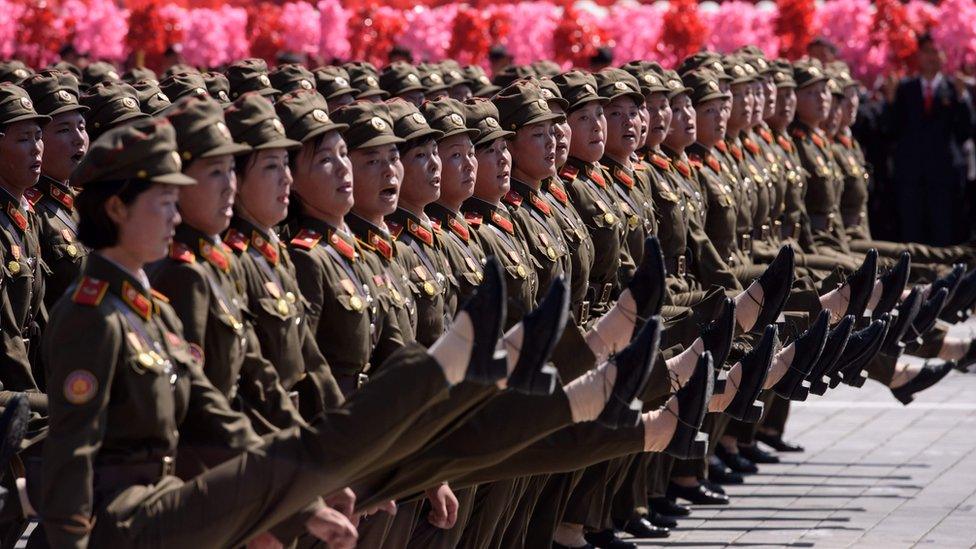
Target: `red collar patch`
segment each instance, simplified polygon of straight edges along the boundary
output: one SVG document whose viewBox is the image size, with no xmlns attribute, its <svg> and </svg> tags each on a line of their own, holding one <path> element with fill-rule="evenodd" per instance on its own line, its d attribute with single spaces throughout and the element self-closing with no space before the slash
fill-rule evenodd
<svg viewBox="0 0 976 549">
<path fill-rule="evenodd" d="M 569 200 L 568 196 L 566 192 L 562 187 L 562 186 L 555 181 L 551 181 L 548 190 L 551 195 L 557 200 L 564 205 L 567 205 Z"/>
<path fill-rule="evenodd" d="M 72 296 L 72 301 L 79 304 L 89 306 L 97 306 L 103 299 L 109 286 L 108 282 L 85 276 L 78 284 Z"/>
<path fill-rule="evenodd" d="M 470 235 L 468 229 L 458 220 L 452 216 L 448 221 L 448 226 L 452 232 L 462 239 L 464 242 L 468 242 Z"/>
<path fill-rule="evenodd" d="M 25 231 L 28 225 L 28 221 L 26 217 L 19 208 L 15 206 L 13 202 L 9 202 L 7 206 L 7 214 L 13 222 L 22 232 Z"/>
<path fill-rule="evenodd" d="M 169 258 L 189 264 L 195 263 L 196 259 L 194 254 L 186 244 L 179 242 L 172 242 L 170 246 L 170 251 Z"/>
<path fill-rule="evenodd" d="M 747 137 L 743 140 L 743 144 L 750 153 L 754 155 L 758 153 L 760 150 L 759 146 L 750 138 Z"/>
<path fill-rule="evenodd" d="M 151 317 L 152 311 L 152 304 L 151 300 L 133 286 L 127 281 L 123 281 L 121 298 L 130 308 L 144 319 L 148 321 Z"/>
<path fill-rule="evenodd" d="M 483 221 L 483 216 L 475 212 L 465 212 L 464 216 L 467 223 L 472 226 L 480 226 Z"/>
<path fill-rule="evenodd" d="M 32 206 L 36 205 L 39 200 L 43 197 L 43 193 L 35 187 L 31 187 L 24 191 L 23 195 L 28 201 Z"/>
<path fill-rule="evenodd" d="M 322 236 L 319 232 L 309 229 L 301 229 L 297 235 L 290 241 L 291 245 L 304 250 L 310 250 L 318 244 L 322 237 Z"/>
<path fill-rule="evenodd" d="M 357 255 L 354 247 L 334 232 L 329 239 L 330 244 L 342 255 L 351 261 L 355 260 Z"/>
<path fill-rule="evenodd" d="M 669 170 L 671 163 L 669 159 L 657 154 L 653 154 L 650 159 L 653 164 L 660 169 L 665 170 Z"/>
<path fill-rule="evenodd" d="M 737 145 L 732 144 L 734 145 L 731 145 L 730 150 L 733 156 L 738 160 L 742 160 L 743 158 L 743 153 L 741 148 Z"/>
<path fill-rule="evenodd" d="M 521 195 L 516 191 L 514 189 L 510 189 L 503 199 L 507 203 L 516 208 L 521 206 L 523 199 Z"/>
<path fill-rule="evenodd" d="M 777 142 L 784 150 L 788 152 L 792 152 L 793 146 L 791 142 L 786 137 L 781 135 L 777 137 Z"/>
<path fill-rule="evenodd" d="M 279 258 L 279 253 L 275 246 L 256 231 L 257 230 L 252 231 L 251 242 L 255 249 L 257 249 L 264 258 L 273 266 L 277 265 Z"/>
<path fill-rule="evenodd" d="M 772 144 L 773 140 L 773 135 L 769 131 L 764 128 L 760 128 L 758 132 L 762 139 L 768 143 L 766 144 Z"/>
<path fill-rule="evenodd" d="M 432 246 L 434 241 L 432 232 L 422 225 L 417 223 L 409 219 L 407 221 L 407 229 L 409 233 L 416 237 L 429 246 Z"/>
<path fill-rule="evenodd" d="M 549 204 L 545 202 L 545 200 L 536 193 L 532 193 L 530 196 L 530 201 L 534 207 L 543 213 L 544 215 L 549 216 L 551 215 L 551 208 Z"/>
<path fill-rule="evenodd" d="M 691 175 L 691 169 L 684 161 L 678 160 L 674 162 L 675 169 L 676 168 L 682 176 L 687 177 Z"/>
<path fill-rule="evenodd" d="M 65 192 L 53 185 L 50 185 L 50 195 L 68 210 L 73 210 L 73 205 L 74 197 L 70 194 Z"/>
<path fill-rule="evenodd" d="M 573 165 L 565 164 L 559 173 L 560 177 L 569 180 L 575 179 L 579 172 L 579 168 Z"/>
<path fill-rule="evenodd" d="M 723 153 L 727 153 L 728 149 L 727 144 L 723 141 L 719 141 L 715 146 L 717 149 Z"/>
<path fill-rule="evenodd" d="M 246 251 L 249 245 L 249 242 L 246 236 L 234 229 L 229 229 L 224 237 L 224 243 L 234 250 L 242 253 Z"/>
<path fill-rule="evenodd" d="M 210 263 L 222 271 L 227 272 L 231 266 L 228 258 L 224 253 L 223 247 L 215 245 L 214 244 L 203 239 L 200 239 L 199 246 L 201 255 Z"/>
<path fill-rule="evenodd" d="M 511 221 L 500 214 L 496 211 L 493 211 L 491 215 L 491 222 L 502 229 L 506 232 L 510 234 L 514 234 L 514 227 Z"/>
<path fill-rule="evenodd" d="M 392 260 L 393 256 L 393 245 L 385 238 L 371 231 L 368 232 L 369 245 L 388 261 Z"/>
<path fill-rule="evenodd" d="M 841 135 L 842 136 L 838 136 L 837 140 L 847 149 L 851 149 L 853 145 L 853 143 L 850 137 Z"/>
<path fill-rule="evenodd" d="M 587 175 L 590 180 L 602 188 L 606 188 L 606 181 L 600 172 L 599 168 L 594 168 L 587 171 Z"/>
</svg>

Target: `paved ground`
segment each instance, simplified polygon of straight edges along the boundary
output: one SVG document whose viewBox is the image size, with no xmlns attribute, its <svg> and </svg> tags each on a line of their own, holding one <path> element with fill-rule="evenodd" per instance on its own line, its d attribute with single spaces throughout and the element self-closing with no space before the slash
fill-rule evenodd
<svg viewBox="0 0 976 549">
<path fill-rule="evenodd" d="M 781 464 L 763 466 L 760 474 L 748 477 L 745 485 L 728 488 L 734 502 L 726 508 L 698 507 L 664 543 L 641 542 L 642 547 L 786 546 L 791 547 L 873 547 L 894 548 L 918 546 L 939 548 L 976 547 L 976 373 L 962 374 L 955 372 L 904 408 L 885 387 L 870 381 L 860 390 L 843 386 L 816 400 L 794 406 L 786 438 L 802 443 L 807 448 L 803 454 L 786 454 Z"/>
</svg>

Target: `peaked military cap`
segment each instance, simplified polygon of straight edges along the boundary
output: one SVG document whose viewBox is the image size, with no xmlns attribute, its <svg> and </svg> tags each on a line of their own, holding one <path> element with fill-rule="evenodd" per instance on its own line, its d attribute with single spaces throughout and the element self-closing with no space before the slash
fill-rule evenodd
<svg viewBox="0 0 976 549">
<path fill-rule="evenodd" d="M 84 187 L 95 185 L 101 182 L 118 181 L 133 179 L 173 185 L 196 185 L 196 180 L 181 173 L 183 163 L 177 150 L 176 131 L 166 118 L 145 118 L 129 124 L 111 129 L 92 143 L 87 154 L 75 169 L 70 178 L 73 186 Z"/>
</svg>

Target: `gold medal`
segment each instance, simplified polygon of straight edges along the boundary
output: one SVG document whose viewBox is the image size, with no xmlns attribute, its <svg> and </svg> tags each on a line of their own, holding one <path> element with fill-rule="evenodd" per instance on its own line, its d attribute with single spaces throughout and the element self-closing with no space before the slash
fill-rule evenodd
<svg viewBox="0 0 976 549">
<path fill-rule="evenodd" d="M 151 368 L 155 363 L 155 361 L 151 355 L 147 353 L 143 352 L 139 354 L 137 359 L 141 366 L 147 369 Z"/>
<path fill-rule="evenodd" d="M 21 268 L 21 265 L 16 261 L 10 261 L 8 264 L 8 269 L 12 274 L 16 274 L 20 272 Z"/>
<path fill-rule="evenodd" d="M 429 282 L 424 281 L 423 286 L 422 286 L 425 293 L 429 296 L 431 296 L 435 295 L 435 289 L 433 285 Z"/>
<path fill-rule="evenodd" d="M 516 272 L 520 278 L 525 278 L 527 275 L 525 268 L 521 265 L 518 265 L 516 268 Z"/>
<path fill-rule="evenodd" d="M 360 297 L 356 295 L 352 295 L 350 299 L 350 305 L 354 311 L 361 311 L 363 307 L 363 303 Z"/>
<path fill-rule="evenodd" d="M 615 222 L 615 217 L 612 213 L 608 212 L 604 214 L 604 220 L 607 224 L 611 224 Z"/>
<path fill-rule="evenodd" d="M 288 303 L 283 299 L 279 299 L 276 305 L 277 311 L 282 315 L 288 314 L 289 310 Z"/>
<path fill-rule="evenodd" d="M 637 228 L 639 224 L 639 219 L 636 215 L 629 217 L 628 224 L 630 229 L 632 230 Z"/>
<path fill-rule="evenodd" d="M 549 246 L 546 250 L 547 255 L 551 260 L 555 260 L 556 258 L 556 253 L 553 247 Z"/>
<path fill-rule="evenodd" d="M 77 247 L 73 244 L 69 244 L 66 248 L 67 253 L 71 257 L 76 257 L 78 253 Z"/>
<path fill-rule="evenodd" d="M 402 302 L 402 297 L 401 295 L 396 288 L 395 288 L 390 287 L 390 292 L 396 303 L 398 304 Z"/>
<path fill-rule="evenodd" d="M 481 283 L 483 279 L 483 274 L 480 272 L 476 271 L 475 274 L 475 280 L 479 283 Z"/>
<path fill-rule="evenodd" d="M 285 297 L 285 298 L 289 304 L 290 303 L 294 304 L 296 301 L 296 297 L 294 293 L 290 292 L 286 292 Z"/>
</svg>

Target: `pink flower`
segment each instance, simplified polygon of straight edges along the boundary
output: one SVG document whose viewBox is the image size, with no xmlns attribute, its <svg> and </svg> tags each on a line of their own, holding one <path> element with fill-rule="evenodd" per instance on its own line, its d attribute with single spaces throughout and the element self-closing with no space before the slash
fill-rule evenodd
<svg viewBox="0 0 976 549">
<path fill-rule="evenodd" d="M 976 3 L 972 0 L 944 0 L 939 7 L 939 13 L 937 17 L 939 25 L 932 30 L 933 37 L 938 45 L 945 51 L 947 60 L 947 70 L 952 71 L 960 70 L 965 66 L 971 66 L 976 63 L 976 27 L 974 23 L 976 19 Z"/>
<path fill-rule="evenodd" d="M 721 3 L 717 12 L 701 15 L 709 29 L 708 47 L 720 52 L 727 53 L 746 45 L 755 45 L 761 48 L 767 55 L 774 56 L 778 53 L 778 40 L 774 27 L 775 11 L 762 11 L 751 3 L 738 0 Z"/>
<path fill-rule="evenodd" d="M 302 1 L 285 3 L 280 16 L 281 25 L 288 31 L 284 33 L 284 48 L 290 51 L 313 55 L 318 54 L 322 27 L 320 22 L 319 13 L 313 5 Z"/>
<path fill-rule="evenodd" d="M 190 64 L 205 67 L 215 67 L 245 57 L 249 54 L 249 45 L 246 34 L 247 14 L 245 8 L 235 8 L 225 4 L 217 9 L 202 8 L 191 10 L 187 19 L 184 42 L 184 55 Z"/>
<path fill-rule="evenodd" d="M 322 57 L 327 60 L 332 58 L 347 59 L 350 54 L 350 45 L 348 37 L 348 33 L 350 12 L 344 8 L 340 0 L 320 0 L 317 5 L 320 16 L 319 18 L 321 27 L 319 50 Z"/>
</svg>

